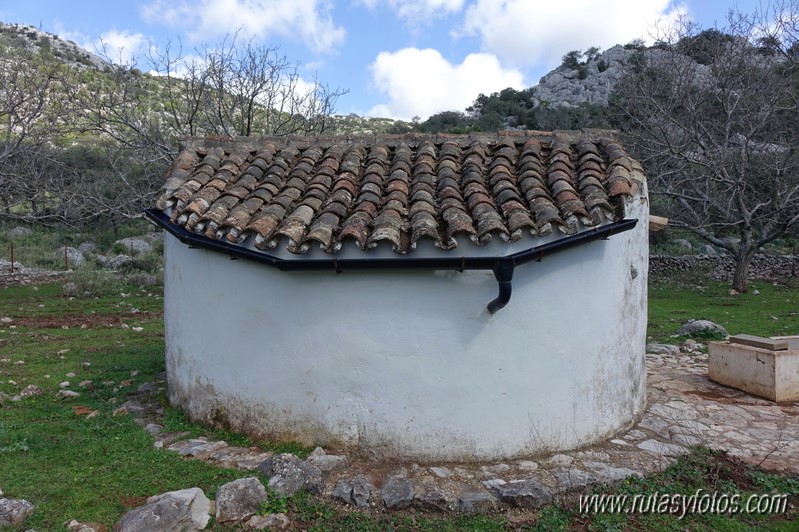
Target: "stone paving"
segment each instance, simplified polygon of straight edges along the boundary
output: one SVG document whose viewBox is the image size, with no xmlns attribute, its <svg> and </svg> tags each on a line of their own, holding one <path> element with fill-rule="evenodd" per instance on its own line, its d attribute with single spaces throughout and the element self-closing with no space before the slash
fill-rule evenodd
<svg viewBox="0 0 799 532">
<path fill-rule="evenodd" d="M 164 382 L 147 385 L 124 406 L 124 410 L 137 417 L 155 439 L 156 446 L 223 466 L 274 473 L 274 459 L 285 462 L 284 467 L 296 472 L 272 477 L 270 487 L 294 486 L 285 494 L 313 485 L 313 492 L 353 505 L 401 508 L 410 504 L 429 509 L 482 512 L 504 505 L 537 508 L 561 493 L 582 489 L 598 483 L 662 470 L 691 445 L 697 444 L 726 451 L 748 462 L 765 468 L 799 473 L 799 403 L 776 404 L 711 382 L 707 376 L 707 355 L 698 351 L 698 345 L 690 340 L 680 348 L 672 346 L 663 354 L 647 354 L 648 384 L 648 405 L 639 423 L 609 441 L 578 450 L 497 463 L 471 464 L 391 464 L 363 461 L 358 458 L 326 453 L 320 448 L 304 462 L 287 455 L 273 456 L 256 448 L 229 447 L 225 442 L 186 438 L 186 434 L 164 434 L 157 420 L 157 411 L 148 408 L 147 394 L 163 388 Z M 306 477 L 309 465 L 322 474 L 321 486 L 317 477 Z M 266 470 L 263 465 L 268 458 L 271 464 Z"/>
</svg>

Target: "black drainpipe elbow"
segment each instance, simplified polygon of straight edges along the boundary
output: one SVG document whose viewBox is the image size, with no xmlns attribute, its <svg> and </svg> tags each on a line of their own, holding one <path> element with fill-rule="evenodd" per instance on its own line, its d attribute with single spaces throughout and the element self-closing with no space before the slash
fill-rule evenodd
<svg viewBox="0 0 799 532">
<path fill-rule="evenodd" d="M 499 292 L 497 298 L 488 303 L 487 309 L 490 314 L 493 314 L 500 309 L 504 308 L 510 300 L 512 292 L 512 280 L 515 264 L 510 260 L 505 260 L 497 263 L 493 268 L 493 272 L 498 284 Z"/>
</svg>

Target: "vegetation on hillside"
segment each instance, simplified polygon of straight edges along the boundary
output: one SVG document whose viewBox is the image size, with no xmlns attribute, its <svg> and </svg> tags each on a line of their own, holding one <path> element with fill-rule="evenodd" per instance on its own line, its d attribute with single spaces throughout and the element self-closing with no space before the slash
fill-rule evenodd
<svg viewBox="0 0 799 532">
<path fill-rule="evenodd" d="M 114 65 L 52 36 L 27 27 L 0 25 L 0 221 L 75 227 L 139 217 L 160 186 L 162 172 L 176 154 L 180 135 L 220 136 L 334 133 L 463 133 L 504 129 L 543 130 L 594 128 L 620 129 L 630 154 L 645 163 L 654 207 L 671 218 L 673 226 L 685 229 L 736 256 L 738 267 L 733 286 L 744 292 L 750 258 L 775 239 L 796 235 L 799 224 L 799 138 L 795 125 L 799 112 L 799 0 L 787 0 L 751 15 L 734 10 L 722 29 L 704 29 L 687 24 L 648 47 L 638 40 L 623 47 L 628 58 L 607 105 L 541 101 L 535 87 L 519 90 L 508 88 L 488 95 L 480 93 L 465 110 L 449 110 L 412 122 L 335 115 L 335 102 L 344 91 L 315 80 L 309 90 L 301 91 L 296 66 L 274 48 L 232 35 L 217 45 L 198 48 L 190 56 L 171 46 L 151 52 L 143 61 L 154 74 L 144 74 L 132 65 Z M 578 73 L 562 79 L 577 84 L 609 67 L 598 48 L 567 52 L 560 68 Z"/>
</svg>

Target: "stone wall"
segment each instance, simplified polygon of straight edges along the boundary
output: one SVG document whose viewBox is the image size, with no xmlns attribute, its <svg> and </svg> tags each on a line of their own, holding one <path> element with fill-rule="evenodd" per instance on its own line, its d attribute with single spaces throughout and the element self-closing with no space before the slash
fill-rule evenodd
<svg viewBox="0 0 799 532">
<path fill-rule="evenodd" d="M 709 270 L 713 278 L 721 280 L 728 280 L 732 278 L 735 266 L 735 259 L 730 255 L 722 256 L 696 255 L 674 256 L 651 255 L 649 261 L 650 273 L 654 275 L 663 275 L 698 268 Z M 753 259 L 750 271 L 750 278 L 757 279 L 794 279 L 799 277 L 799 255 L 782 255 L 758 254 Z"/>
</svg>

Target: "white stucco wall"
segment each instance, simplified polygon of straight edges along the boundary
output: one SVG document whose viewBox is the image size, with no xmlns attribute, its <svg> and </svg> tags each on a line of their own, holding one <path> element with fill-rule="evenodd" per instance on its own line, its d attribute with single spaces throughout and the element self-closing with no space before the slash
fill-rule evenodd
<svg viewBox="0 0 799 532">
<path fill-rule="evenodd" d="M 261 436 L 359 449 L 371 455 L 427 461 L 437 460 L 498 459 L 577 447 L 605 438 L 630 424 L 644 408 L 648 206 L 645 199 L 635 198 L 628 207 L 628 217 L 640 219 L 636 229 L 517 267 L 514 276 L 512 297 L 507 307 L 490 316 L 485 305 L 497 295 L 497 284 L 491 272 L 401 272 L 290 273 L 205 250 L 191 249 L 168 235 L 165 240 L 165 291 L 166 354 L 170 401 L 185 408 L 193 419 L 212 422 Z"/>
</svg>

